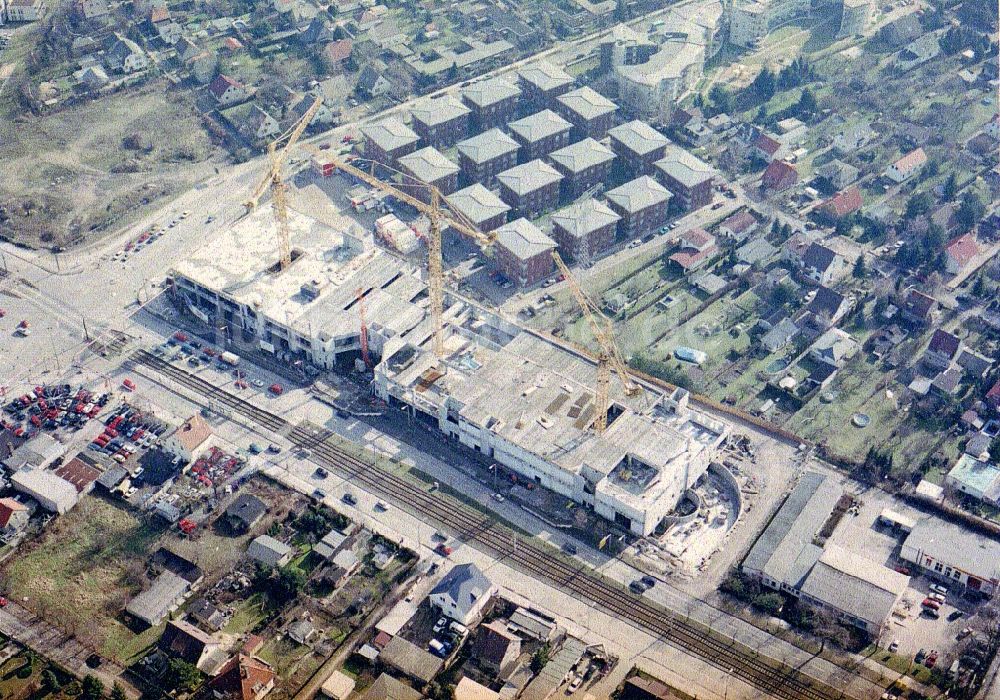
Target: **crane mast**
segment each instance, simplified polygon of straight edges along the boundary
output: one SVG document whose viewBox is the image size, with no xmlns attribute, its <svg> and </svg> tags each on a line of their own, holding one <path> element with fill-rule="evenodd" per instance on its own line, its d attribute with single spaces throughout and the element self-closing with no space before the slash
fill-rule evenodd
<svg viewBox="0 0 1000 700">
<path fill-rule="evenodd" d="M 609 319 L 605 317 L 595 303 L 589 298 L 558 253 L 554 251 L 551 256 L 560 271 L 589 324 L 593 335 L 599 347 L 595 396 L 595 403 L 597 414 L 593 427 L 596 434 L 602 434 L 607 426 L 607 417 L 610 406 L 610 394 L 611 372 L 613 368 L 623 386 L 626 395 L 633 396 L 641 392 L 641 387 L 631 378 L 626 364 L 614 339 L 614 330 Z"/>
</svg>

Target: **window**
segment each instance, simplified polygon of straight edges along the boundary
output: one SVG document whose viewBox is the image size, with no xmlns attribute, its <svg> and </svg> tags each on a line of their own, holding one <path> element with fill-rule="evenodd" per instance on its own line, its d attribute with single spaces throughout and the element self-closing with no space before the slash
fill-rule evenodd
<svg viewBox="0 0 1000 700">
<path fill-rule="evenodd" d="M 942 564 L 939 562 L 934 564 L 934 570 L 938 572 L 941 572 L 943 568 Z"/>
</svg>

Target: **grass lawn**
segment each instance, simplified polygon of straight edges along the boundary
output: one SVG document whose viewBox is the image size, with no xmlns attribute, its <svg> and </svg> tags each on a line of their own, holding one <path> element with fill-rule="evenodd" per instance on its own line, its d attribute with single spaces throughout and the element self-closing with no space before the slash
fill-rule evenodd
<svg viewBox="0 0 1000 700">
<path fill-rule="evenodd" d="M 27 606 L 59 626 L 74 631 L 105 654 L 124 661 L 145 638 L 140 639 L 116 619 L 128 600 L 141 590 L 146 560 L 162 532 L 161 528 L 146 525 L 124 509 L 98 498 L 84 498 L 75 509 L 57 519 L 39 540 L 28 545 L 7 566 L 5 571 L 9 593 L 13 598 L 27 598 Z"/>
<path fill-rule="evenodd" d="M 260 658 L 272 665 L 280 677 L 286 678 L 295 672 L 301 665 L 305 657 L 312 655 L 311 649 L 306 646 L 300 645 L 287 636 L 284 635 L 268 640 L 258 653 Z"/>
<path fill-rule="evenodd" d="M 262 593 L 256 593 L 234 606 L 233 614 L 223 630 L 226 634 L 235 635 L 241 635 L 256 629 L 267 617 L 266 605 Z"/>
</svg>

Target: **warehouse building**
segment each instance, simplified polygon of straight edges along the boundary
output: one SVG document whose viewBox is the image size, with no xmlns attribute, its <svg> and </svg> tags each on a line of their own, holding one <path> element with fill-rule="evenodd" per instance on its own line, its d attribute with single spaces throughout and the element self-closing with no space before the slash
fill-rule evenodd
<svg viewBox="0 0 1000 700">
<path fill-rule="evenodd" d="M 415 179 L 416 183 L 411 183 L 404 177 L 402 184 L 402 188 L 418 198 L 429 202 L 431 197 L 430 190 L 424 184 L 435 186 L 444 196 L 457 190 L 459 167 L 434 148 L 429 146 L 398 158 L 399 169 L 404 173 Z"/>
<path fill-rule="evenodd" d="M 664 157 L 655 163 L 659 179 L 673 195 L 675 204 L 684 212 L 689 212 L 711 204 L 713 196 L 713 184 L 716 173 L 714 168 L 679 146 L 672 144 L 666 147 Z"/>
<path fill-rule="evenodd" d="M 611 421 L 605 432 L 598 436 L 591 429 L 595 416 L 593 388 L 596 384 L 597 368 L 591 361 L 563 347 L 490 316 L 475 319 L 454 330 L 446 342 L 446 357 L 440 361 L 427 349 L 397 340 L 375 372 L 375 392 L 391 405 L 407 407 L 417 419 L 438 427 L 443 433 L 538 484 L 595 510 L 599 515 L 636 534 L 647 535 L 675 508 L 685 492 L 705 473 L 718 445 L 729 434 L 727 425 L 688 408 L 686 391 L 678 390 L 668 396 L 649 386 L 639 396 L 627 397 L 618 382 L 613 382 Z"/>
<path fill-rule="evenodd" d="M 648 176 L 642 176 L 607 192 L 605 196 L 610 206 L 621 218 L 618 225 L 618 234 L 624 237 L 640 236 L 661 226 L 667 221 L 671 193 L 652 178 Z"/>
<path fill-rule="evenodd" d="M 508 130 L 521 146 L 521 161 L 528 161 L 546 156 L 553 151 L 568 145 L 571 139 L 572 124 L 552 110 L 546 109 L 508 124 Z"/>
<path fill-rule="evenodd" d="M 465 183 L 479 183 L 492 188 L 496 181 L 496 175 L 517 165 L 520 145 L 514 138 L 497 128 L 493 128 L 483 133 L 460 142 L 457 145 L 462 177 Z"/>
<path fill-rule="evenodd" d="M 313 193 L 311 187 L 297 193 L 288 214 L 293 263 L 289 268 L 275 275 L 279 254 L 272 212 L 263 208 L 216 235 L 213 240 L 174 267 L 172 293 L 175 303 L 217 330 L 217 342 L 237 352 L 262 352 L 283 362 L 302 367 L 313 365 L 327 370 L 356 359 L 360 351 L 360 324 L 357 306 L 357 289 L 364 294 L 370 350 L 377 357 L 386 338 L 413 333 L 426 333 L 426 285 L 419 279 L 417 268 L 375 248 L 371 239 L 352 219 L 331 210 L 321 193 L 320 202 L 309 210 L 324 216 L 322 221 L 299 212 Z"/>
<path fill-rule="evenodd" d="M 554 107 L 556 98 L 570 90 L 574 83 L 573 78 L 561 68 L 557 67 L 546 61 L 540 61 L 520 70 L 519 74 L 520 84 L 525 100 L 539 108 Z"/>
<path fill-rule="evenodd" d="M 411 112 L 414 130 L 420 137 L 424 143 L 437 147 L 449 147 L 468 136 L 471 110 L 460 100 L 449 95 L 443 97 L 427 99 L 415 106 Z"/>
<path fill-rule="evenodd" d="M 808 471 L 801 478 L 745 558 L 741 566 L 744 572 L 759 579 L 766 586 L 804 600 L 812 605 L 829 610 L 844 621 L 877 636 L 882 631 L 909 584 L 909 577 L 856 553 L 834 545 L 822 544 L 832 534 L 825 529 L 844 492 L 832 477 Z"/>
<path fill-rule="evenodd" d="M 485 80 L 476 82 L 463 89 L 461 95 L 463 101 L 471 111 L 472 128 L 476 131 L 481 131 L 493 128 L 506 123 L 516 116 L 521 95 L 521 89 L 502 77 L 498 76 Z"/>
<path fill-rule="evenodd" d="M 607 181 L 616 155 L 611 149 L 592 138 L 587 138 L 550 153 L 548 159 L 564 177 L 561 187 L 564 199 L 576 199 L 588 190 Z"/>
<path fill-rule="evenodd" d="M 557 206 L 560 194 L 560 184 L 563 177 L 555 168 L 541 160 L 534 160 L 500 173 L 497 177 L 500 187 L 500 197 L 511 206 L 517 215 L 533 218 L 538 215 Z"/>
<path fill-rule="evenodd" d="M 589 87 L 583 87 L 565 93 L 557 98 L 555 108 L 558 113 L 574 125 L 576 138 L 582 138 L 589 137 L 597 139 L 603 138 L 613 124 L 617 110 L 615 103 Z"/>
<path fill-rule="evenodd" d="M 39 469 L 25 468 L 13 474 L 11 478 L 11 484 L 15 490 L 35 500 L 44 510 L 58 514 L 64 514 L 75 506 L 79 497 L 78 491 L 73 484 L 52 472 Z"/>
<path fill-rule="evenodd" d="M 478 183 L 461 190 L 447 197 L 447 202 L 450 208 L 458 212 L 466 219 L 475 225 L 480 231 L 489 232 L 506 223 L 511 207 L 490 190 Z"/>
<path fill-rule="evenodd" d="M 365 138 L 364 154 L 366 158 L 379 162 L 391 167 L 396 167 L 398 158 L 413 152 L 417 150 L 420 140 L 419 135 L 394 116 L 380 122 L 361 127 L 361 131 Z"/>
<path fill-rule="evenodd" d="M 523 287 L 531 287 L 544 279 L 553 271 L 554 263 L 551 253 L 556 247 L 556 243 L 527 219 L 520 218 L 496 229 L 496 262 L 498 267 L 508 279 Z"/>
<path fill-rule="evenodd" d="M 558 245 L 560 253 L 580 262 L 590 261 L 614 243 L 616 228 L 621 217 L 605 204 L 593 198 L 588 198 L 553 213 L 551 219 L 553 224 L 552 237 Z"/>
<path fill-rule="evenodd" d="M 929 517 L 917 522 L 903 543 L 900 555 L 902 559 L 919 567 L 926 575 L 946 581 L 948 585 L 960 584 L 969 591 L 976 592 L 985 597 L 993 597 L 1000 582 L 1000 542 L 988 536 L 967 530 L 956 524 Z"/>
<path fill-rule="evenodd" d="M 656 162 L 663 158 L 669 139 L 647 123 L 639 120 L 634 120 L 609 129 L 611 147 L 631 174 L 636 176 L 653 174 Z"/>
</svg>

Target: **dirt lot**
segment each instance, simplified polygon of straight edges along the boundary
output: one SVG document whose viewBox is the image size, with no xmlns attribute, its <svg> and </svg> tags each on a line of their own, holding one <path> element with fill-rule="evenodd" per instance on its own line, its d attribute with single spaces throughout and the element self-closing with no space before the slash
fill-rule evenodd
<svg viewBox="0 0 1000 700">
<path fill-rule="evenodd" d="M 30 246 L 64 246 L 93 239 L 104 230 L 116 229 L 144 211 L 145 206 L 176 195 L 213 173 L 223 154 L 211 142 L 184 97 L 167 92 L 166 83 L 158 82 L 40 116 L 21 116 L 11 120 L 0 118 L 0 157 L 6 176 L 0 183 L 0 235 Z"/>
</svg>

